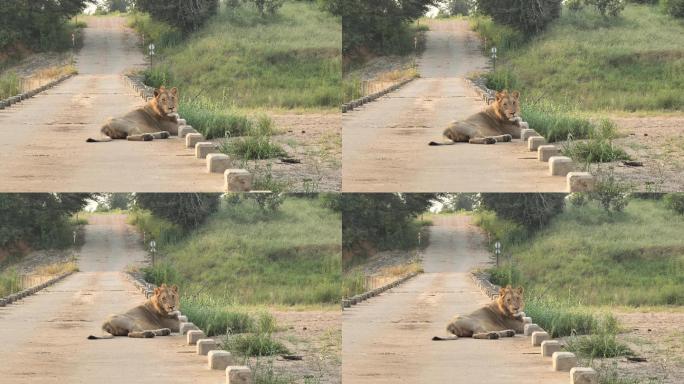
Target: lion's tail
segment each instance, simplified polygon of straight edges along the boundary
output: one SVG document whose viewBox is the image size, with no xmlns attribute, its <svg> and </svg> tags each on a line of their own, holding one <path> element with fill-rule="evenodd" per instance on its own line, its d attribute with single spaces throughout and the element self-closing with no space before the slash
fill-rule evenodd
<svg viewBox="0 0 684 384">
<path fill-rule="evenodd" d="M 85 141 L 89 143 L 96 142 L 108 142 L 113 140 L 109 137 L 105 136 L 99 139 L 89 138 Z"/>
<path fill-rule="evenodd" d="M 428 145 L 431 146 L 436 146 L 449 145 L 453 145 L 456 143 L 452 141 L 448 141 L 440 142 L 430 141 Z"/>
<path fill-rule="evenodd" d="M 435 336 L 431 339 L 434 341 L 445 341 L 456 340 L 460 337 L 453 335 L 455 336 L 440 337 L 442 336 Z"/>
<path fill-rule="evenodd" d="M 109 339 L 113 339 L 115 337 L 111 335 L 107 336 L 98 336 L 90 335 L 86 338 L 89 340 Z"/>
</svg>

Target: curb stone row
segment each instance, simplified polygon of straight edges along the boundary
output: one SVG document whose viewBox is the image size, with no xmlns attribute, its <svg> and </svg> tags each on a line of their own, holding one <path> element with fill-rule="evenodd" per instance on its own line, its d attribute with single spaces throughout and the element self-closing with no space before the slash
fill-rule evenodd
<svg viewBox="0 0 684 384">
<path fill-rule="evenodd" d="M 571 384 L 598 384 L 598 373 L 592 368 L 578 366 L 578 359 L 574 353 L 562 351 L 563 345 L 557 340 L 552 340 L 551 336 L 540 326 L 532 322 L 532 318 L 523 314 L 524 330 L 523 334 L 530 338 L 531 345 L 534 347 L 539 347 L 541 356 L 545 359 L 550 358 L 553 371 L 560 371 L 569 372 Z M 473 271 L 471 274 L 472 279 L 484 294 L 491 299 L 497 299 L 499 290 L 501 287 L 489 281 L 490 275 L 485 272 Z"/>
<path fill-rule="evenodd" d="M 219 173 L 223 174 L 225 192 L 249 192 L 252 190 L 253 176 L 250 172 L 244 169 L 240 169 L 232 168 L 232 161 L 228 155 L 220 153 L 218 146 L 214 143 L 206 140 L 203 135 L 196 130 L 177 114 L 180 125 L 178 133 L 178 137 L 184 140 L 183 144 L 185 148 L 193 150 L 195 154 L 195 158 L 206 160 L 206 173 Z M 142 77 L 128 74 L 123 76 L 127 82 L 143 100 L 148 101 L 153 98 L 155 88 L 144 84 Z"/>
<path fill-rule="evenodd" d="M 226 384 L 253 384 L 254 380 L 250 367 L 236 365 L 236 360 L 230 352 L 218 349 L 218 345 L 214 339 L 207 338 L 204 332 L 179 311 L 177 311 L 180 324 L 179 328 L 180 334 L 186 336 L 186 344 L 189 346 L 196 346 L 196 354 L 202 356 L 207 356 L 207 363 L 208 369 L 217 370 L 225 370 L 226 378 Z M 150 298 L 154 293 L 156 285 L 145 281 L 141 273 L 128 271 L 126 274 L 133 284 L 144 294 L 146 298 Z"/>
<path fill-rule="evenodd" d="M 54 277 L 42 283 L 32 287 L 25 289 L 21 291 L 7 296 L 0 299 L 0 307 L 3 307 L 7 305 L 18 301 L 28 296 L 30 296 L 62 280 L 73 273 L 73 271 L 62 274 Z"/>
<path fill-rule="evenodd" d="M 521 141 L 527 145 L 529 151 L 537 153 L 537 159 L 542 162 L 547 162 L 549 167 L 549 174 L 552 176 L 559 176 L 566 177 L 567 192 L 585 192 L 593 190 L 595 185 L 595 177 L 589 172 L 577 172 L 581 167 L 574 163 L 571 158 L 562 155 L 560 148 L 552 144 L 548 144 L 546 139 L 532 128 L 531 130 L 526 122 L 521 122 Z M 496 91 L 491 89 L 487 88 L 485 79 L 481 77 L 472 79 L 466 78 L 466 83 L 473 87 L 482 99 L 487 105 L 491 104 L 495 99 Z"/>
<path fill-rule="evenodd" d="M 342 308 L 349 308 L 353 305 L 358 304 L 372 297 L 374 297 L 392 288 L 396 287 L 414 277 L 420 273 L 418 272 L 412 272 L 394 281 L 372 290 L 361 294 L 359 294 L 347 299 L 342 299 Z"/>
<path fill-rule="evenodd" d="M 385 95 L 398 89 L 417 78 L 416 76 L 406 79 L 387 88 L 372 94 L 356 99 L 344 104 L 342 104 L 341 109 L 342 113 L 350 112 L 356 108 L 375 100 Z"/>
<path fill-rule="evenodd" d="M 77 74 L 68 74 L 54 80 L 44 85 L 26 92 L 0 100 L 0 110 L 7 108 L 14 104 L 19 103 L 24 100 L 31 98 L 38 94 L 43 92 L 50 88 L 54 87 L 65 80 L 71 78 Z"/>
</svg>

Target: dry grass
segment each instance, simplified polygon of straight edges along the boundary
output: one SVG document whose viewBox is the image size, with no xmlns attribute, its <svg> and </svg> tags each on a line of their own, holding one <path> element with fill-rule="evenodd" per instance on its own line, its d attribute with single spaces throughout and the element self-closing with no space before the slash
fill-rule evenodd
<svg viewBox="0 0 684 384">
<path fill-rule="evenodd" d="M 76 260 L 71 260 L 73 261 L 55 263 L 46 265 L 40 266 L 35 270 L 33 274 L 38 275 L 59 275 L 70 272 L 75 272 L 79 270 Z"/>
</svg>

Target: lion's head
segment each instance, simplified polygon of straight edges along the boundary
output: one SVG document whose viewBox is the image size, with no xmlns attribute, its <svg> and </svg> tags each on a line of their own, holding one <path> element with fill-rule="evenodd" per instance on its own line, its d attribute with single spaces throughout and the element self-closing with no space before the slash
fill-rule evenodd
<svg viewBox="0 0 684 384">
<path fill-rule="evenodd" d="M 510 93 L 506 90 L 499 92 L 497 92 L 493 106 L 499 119 L 506 121 L 513 121 L 520 117 L 520 104 L 519 97 L 520 95 L 518 91 L 514 91 Z"/>
<path fill-rule="evenodd" d="M 498 306 L 502 313 L 508 316 L 516 316 L 523 311 L 524 307 L 523 292 L 524 291 L 522 287 L 513 288 L 509 285 L 506 287 L 500 289 L 499 296 L 497 300 Z"/>
<path fill-rule="evenodd" d="M 178 288 L 176 285 L 170 286 L 165 285 L 167 284 L 163 284 L 159 287 L 155 288 L 154 293 L 151 300 L 156 309 L 161 313 L 167 315 L 171 312 L 179 310 L 179 299 Z"/>
<path fill-rule="evenodd" d="M 168 116 L 171 114 L 177 113 L 178 107 L 178 91 L 176 87 L 171 88 L 170 90 L 165 88 L 163 85 L 159 89 L 155 89 L 153 102 L 156 107 L 156 109 L 161 116 Z"/>
</svg>

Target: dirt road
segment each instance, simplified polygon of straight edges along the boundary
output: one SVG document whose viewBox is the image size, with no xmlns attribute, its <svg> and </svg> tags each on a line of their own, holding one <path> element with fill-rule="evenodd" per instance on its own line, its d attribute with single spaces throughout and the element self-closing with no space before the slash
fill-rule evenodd
<svg viewBox="0 0 684 384">
<path fill-rule="evenodd" d="M 0 349 L 0 376 L 3 383 L 202 383 L 216 383 L 225 381 L 225 372 L 206 369 L 206 357 L 194 354 L 194 347 L 185 346 L 183 337 L 178 335 L 151 339 L 131 339 L 123 337 L 110 340 L 86 340 L 89 334 L 99 335 L 102 321 L 108 314 L 121 312 L 145 300 L 121 272 L 127 266 L 144 260 L 145 253 L 137 245 L 137 234 L 126 224 L 124 215 L 92 216 L 85 232 L 85 243 L 80 253 L 79 263 L 80 271 L 55 285 L 8 307 L 0 308 L 0 339 L 3 345 Z"/>
<path fill-rule="evenodd" d="M 78 75 L 43 93 L 0 112 L 0 191 L 33 192 L 81 192 L 85 191 L 136 192 L 192 191 L 219 192 L 223 188 L 221 175 L 205 173 L 205 161 L 194 159 L 194 152 L 185 149 L 178 138 L 148 142 L 117 141 L 108 143 L 86 143 L 85 139 L 91 136 L 98 136 L 100 127 L 107 118 L 124 113 L 144 103 L 123 80 L 122 74 L 130 69 L 141 68 L 144 64 L 143 57 L 136 45 L 137 40 L 133 32 L 125 27 L 125 19 L 118 17 L 89 17 L 84 35 L 84 46 L 77 55 Z"/>
<path fill-rule="evenodd" d="M 467 271 L 488 261 L 488 255 L 482 246 L 482 238 L 479 231 L 470 225 L 467 217 L 452 216 L 435 218 L 435 226 L 431 227 L 430 244 L 424 253 L 424 273 L 396 288 L 344 311 L 343 316 L 343 382 L 363 383 L 471 383 L 510 384 L 541 383 L 552 384 L 569 382 L 568 372 L 552 372 L 550 359 L 541 359 L 538 347 L 531 347 L 528 337 L 519 336 L 498 340 L 476 340 L 465 338 L 453 341 L 433 342 L 432 336 L 446 334 L 446 322 L 457 313 L 467 313 L 489 301 L 474 284 Z"/>
<path fill-rule="evenodd" d="M 467 27 L 466 21 L 454 20 L 442 21 L 430 21 L 426 50 L 418 62 L 421 77 L 398 90 L 343 116 L 343 191 L 376 192 L 514 192 L 522 191 L 559 192 L 565 191 L 565 178 L 548 176 L 548 164 L 537 161 L 535 153 L 529 152 L 520 141 L 487 146 L 463 144 L 430 148 L 427 143 L 432 140 L 441 140 L 441 134 L 450 121 L 465 118 L 486 106 L 463 80 L 467 74 L 485 69 L 487 62 L 480 52 L 478 39 Z"/>
</svg>

